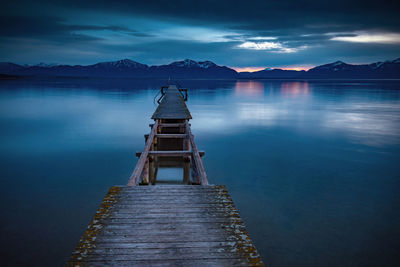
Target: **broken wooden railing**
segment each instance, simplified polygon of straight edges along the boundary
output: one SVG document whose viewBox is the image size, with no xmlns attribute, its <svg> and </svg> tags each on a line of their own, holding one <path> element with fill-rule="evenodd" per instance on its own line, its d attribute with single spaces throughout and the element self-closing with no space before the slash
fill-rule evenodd
<svg viewBox="0 0 400 267">
<path fill-rule="evenodd" d="M 157 165 L 159 157 L 181 157 L 184 162 L 184 168 L 187 169 L 184 173 L 184 182 L 188 184 L 193 184 L 208 185 L 207 176 L 202 161 L 203 151 L 199 151 L 195 142 L 190 125 L 187 120 L 183 123 L 161 123 L 157 119 L 154 124 L 150 125 L 151 129 L 150 134 L 145 136 L 147 140 L 143 151 L 135 154 L 140 157 L 128 182 L 128 186 L 134 186 L 140 183 L 143 184 L 156 183 L 156 176 L 158 167 Z M 158 144 L 160 139 L 174 139 L 175 143 L 178 140 L 182 142 L 182 150 L 156 150 Z M 179 128 L 179 131 L 184 128 L 184 133 L 161 133 L 163 128 Z M 188 169 L 191 169 L 191 178 L 189 178 L 190 174 Z"/>
</svg>

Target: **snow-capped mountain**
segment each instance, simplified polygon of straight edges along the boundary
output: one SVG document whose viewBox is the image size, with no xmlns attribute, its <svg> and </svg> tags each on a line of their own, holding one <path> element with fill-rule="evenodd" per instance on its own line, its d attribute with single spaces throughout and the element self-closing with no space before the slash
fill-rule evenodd
<svg viewBox="0 0 400 267">
<path fill-rule="evenodd" d="M 304 76 L 306 78 L 336 78 L 355 79 L 364 78 L 368 79 L 383 78 L 400 78 L 400 58 L 391 61 L 379 62 L 368 64 L 362 64 L 358 65 L 352 64 L 348 64 L 341 61 L 337 61 L 333 63 L 323 65 L 315 67 L 307 71 Z"/>
<path fill-rule="evenodd" d="M 174 79 L 185 78 L 193 78 L 232 79 L 241 78 L 245 79 L 270 78 L 289 79 L 293 78 L 306 79 L 317 79 L 321 78 L 328 79 L 377 79 L 381 78 L 400 79 L 400 57 L 394 60 L 360 65 L 349 64 L 339 61 L 315 67 L 307 71 L 302 71 L 275 69 L 267 68 L 261 71 L 253 72 L 246 72 L 238 73 L 234 70 L 225 66 L 220 66 L 210 61 L 196 61 L 189 59 L 173 62 L 167 65 L 151 66 L 127 59 L 107 62 L 102 62 L 90 65 L 68 65 L 46 64 L 42 63 L 35 65 L 20 65 L 8 62 L 0 62 L 0 74 L 24 76 L 64 76 L 87 77 L 118 77 L 141 78 L 170 78 Z"/>
<path fill-rule="evenodd" d="M 56 63 L 47 63 L 41 62 L 35 65 L 31 65 L 33 66 L 42 67 L 46 67 L 44 68 L 49 67 L 54 67 L 59 65 Z M 28 66 L 29 68 L 29 65 Z"/>
<path fill-rule="evenodd" d="M 167 65 L 176 67 L 195 68 L 202 68 L 207 69 L 211 67 L 215 67 L 218 66 L 214 63 L 210 61 L 201 61 L 197 62 L 193 60 L 189 59 L 186 59 L 182 61 L 177 61 L 169 64 Z"/>
<path fill-rule="evenodd" d="M 142 64 L 138 62 L 127 59 L 125 59 L 121 60 L 108 62 L 102 62 L 92 65 L 87 66 L 87 67 L 100 68 L 108 68 L 127 69 L 131 68 L 142 69 L 147 69 L 149 66 L 145 64 Z"/>
<path fill-rule="evenodd" d="M 312 68 L 315 70 L 328 70 L 337 71 L 344 70 L 348 69 L 352 67 L 352 65 L 347 64 L 341 61 L 336 61 L 336 62 L 323 65 Z"/>
<path fill-rule="evenodd" d="M 144 78 L 229 78 L 236 78 L 237 72 L 225 66 L 219 66 L 210 61 L 204 61 L 198 62 L 193 60 L 187 59 L 183 61 L 177 61 L 167 65 L 151 66 L 127 59 L 117 61 L 103 62 L 85 66 L 79 65 L 57 65 L 53 66 L 45 64 L 41 64 L 32 66 L 27 65 L 23 66 L 11 63 L 0 63 L 0 73 L 11 75 L 38 76 L 69 76 L 92 77 L 121 77 Z"/>
<path fill-rule="evenodd" d="M 162 77 L 185 78 L 231 78 L 233 79 L 237 77 L 237 73 L 236 71 L 225 66 L 220 66 L 210 61 L 198 61 L 200 62 L 188 59 L 184 59 L 186 60 L 173 62 L 167 65 L 153 66 L 150 67 L 150 72 L 153 77 Z"/>
</svg>

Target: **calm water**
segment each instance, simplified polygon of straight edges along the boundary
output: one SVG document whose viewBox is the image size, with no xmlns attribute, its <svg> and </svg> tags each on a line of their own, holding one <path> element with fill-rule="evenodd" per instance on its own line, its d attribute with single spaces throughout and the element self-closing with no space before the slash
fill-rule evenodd
<svg viewBox="0 0 400 267">
<path fill-rule="evenodd" d="M 182 86 L 191 88 L 188 105 L 193 117 L 192 126 L 199 148 L 206 151 L 204 162 L 211 184 L 226 184 L 265 263 L 272 266 L 339 266 L 394 265 L 398 259 L 400 233 L 400 81 L 337 82 L 321 81 L 308 82 L 266 81 L 180 81 Z M 153 98 L 164 81 L 104 80 L 80 80 L 27 81 L 0 81 L 0 138 L 1 204 L 0 237 L 2 265 L 14 265 L 63 266 L 109 187 L 113 185 L 125 185 L 136 162 L 135 151 L 140 151 L 144 144 L 143 134 L 148 133 L 150 117 L 155 108 Z"/>
</svg>

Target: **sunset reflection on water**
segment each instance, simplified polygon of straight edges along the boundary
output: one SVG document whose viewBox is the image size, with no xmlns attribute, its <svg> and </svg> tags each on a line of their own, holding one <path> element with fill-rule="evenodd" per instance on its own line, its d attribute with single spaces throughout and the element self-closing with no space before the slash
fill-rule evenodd
<svg viewBox="0 0 400 267">
<path fill-rule="evenodd" d="M 263 83 L 256 81 L 251 80 L 249 81 L 237 81 L 235 85 L 234 90 L 235 95 L 239 95 L 256 96 L 263 95 L 264 91 L 264 83 Z"/>
<path fill-rule="evenodd" d="M 260 96 L 264 94 L 267 90 L 271 94 L 278 92 L 283 95 L 290 96 L 307 95 L 310 93 L 311 89 L 307 81 L 297 81 L 283 82 L 279 83 L 274 86 L 265 87 L 265 82 L 259 81 L 249 80 L 247 81 L 237 81 L 234 88 L 234 93 L 238 96 L 242 95 L 249 96 Z"/>
<path fill-rule="evenodd" d="M 282 82 L 280 91 L 281 91 L 282 94 L 290 96 L 303 95 L 308 95 L 310 91 L 309 84 L 306 80 L 305 82 L 300 82 L 296 81 L 294 82 Z"/>
</svg>

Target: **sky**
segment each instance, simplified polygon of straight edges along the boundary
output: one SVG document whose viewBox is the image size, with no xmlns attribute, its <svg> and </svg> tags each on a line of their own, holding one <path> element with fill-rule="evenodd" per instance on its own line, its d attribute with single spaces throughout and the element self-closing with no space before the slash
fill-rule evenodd
<svg viewBox="0 0 400 267">
<path fill-rule="evenodd" d="M 199 61 L 210 60 L 217 64 L 232 67 L 238 70 L 257 70 L 265 68 L 306 69 L 314 66 L 339 60 L 355 64 L 391 60 L 400 57 L 400 8 L 396 1 L 343 0 L 327 1 L 294 0 L 252 1 L 212 1 L 208 0 L 196 1 L 139 1 L 99 0 L 95 1 L 75 0 L 38 0 L 6 1 L 2 0 L 0 14 L 0 62 L 7 61 L 22 64 L 52 63 L 67 64 L 92 64 L 104 61 L 113 61 L 126 58 L 150 65 L 161 65 L 188 58 Z"/>
</svg>

